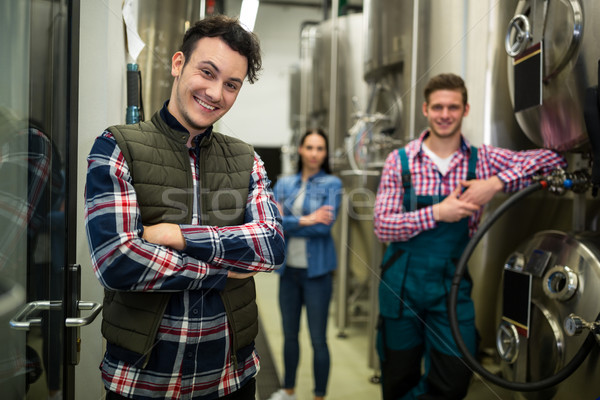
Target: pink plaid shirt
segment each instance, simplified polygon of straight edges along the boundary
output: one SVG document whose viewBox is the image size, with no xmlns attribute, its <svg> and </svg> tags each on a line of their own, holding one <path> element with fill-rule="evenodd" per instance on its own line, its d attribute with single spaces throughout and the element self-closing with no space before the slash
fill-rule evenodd
<svg viewBox="0 0 600 400">
<path fill-rule="evenodd" d="M 406 241 L 424 231 L 436 228 L 437 224 L 434 218 L 431 206 L 407 212 L 403 208 L 404 190 L 402 184 L 402 169 L 398 150 L 393 150 L 387 158 L 382 173 L 377 195 L 374 213 L 374 223 L 375 233 L 381 242 L 391 242 Z M 529 185 L 532 177 L 535 173 L 545 173 L 553 169 L 567 166 L 564 158 L 551 150 L 541 149 L 521 151 L 515 151 L 484 145 L 478 148 L 478 158 L 476 166 L 476 179 L 486 179 L 496 176 L 505 184 L 504 191 L 509 192 L 517 191 Z M 416 139 L 410 142 L 406 147 L 412 179 L 413 189 L 416 195 L 447 196 L 458 186 L 460 181 L 467 178 L 469 156 L 471 151 L 468 141 L 463 137 L 461 147 L 452 157 L 447 174 L 442 175 L 433 162 L 422 150 L 423 141 L 430 134 L 427 129 Z M 482 209 L 469 218 L 469 234 L 473 234 L 479 225 Z"/>
</svg>

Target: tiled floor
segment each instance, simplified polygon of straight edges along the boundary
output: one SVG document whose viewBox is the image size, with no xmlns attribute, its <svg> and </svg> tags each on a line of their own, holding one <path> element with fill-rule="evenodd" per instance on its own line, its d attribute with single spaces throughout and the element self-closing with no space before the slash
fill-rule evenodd
<svg viewBox="0 0 600 400">
<path fill-rule="evenodd" d="M 327 400 L 376 400 L 381 399 L 380 385 L 370 382 L 376 371 L 368 365 L 369 344 L 368 327 L 366 322 L 352 322 L 346 330 L 346 338 L 339 338 L 332 311 L 328 329 L 328 340 L 331 356 L 331 367 Z M 262 330 L 268 344 L 262 344 L 269 347 L 276 374 L 282 377 L 282 340 L 281 322 L 277 299 L 279 275 L 274 274 L 259 274 L 256 278 L 258 304 Z M 312 400 L 313 381 L 312 374 L 312 351 L 306 325 L 305 316 L 303 314 L 303 325 L 301 329 L 301 358 L 298 372 L 296 392 L 298 400 Z M 513 395 L 505 390 L 474 377 L 466 400 L 485 400 L 512 399 Z M 267 400 L 271 393 L 261 393 L 259 384 L 257 400 Z M 264 362 L 265 369 L 261 370 L 262 377 L 275 374 Z M 271 387 L 277 387 L 275 382 Z"/>
</svg>

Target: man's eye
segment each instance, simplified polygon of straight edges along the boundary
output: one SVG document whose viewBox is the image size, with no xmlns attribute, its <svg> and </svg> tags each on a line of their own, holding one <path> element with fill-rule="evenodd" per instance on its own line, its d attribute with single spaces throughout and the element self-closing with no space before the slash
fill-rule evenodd
<svg viewBox="0 0 600 400">
<path fill-rule="evenodd" d="M 209 70 L 204 69 L 204 70 L 201 71 L 206 75 L 210 77 L 212 77 L 212 72 Z"/>
</svg>

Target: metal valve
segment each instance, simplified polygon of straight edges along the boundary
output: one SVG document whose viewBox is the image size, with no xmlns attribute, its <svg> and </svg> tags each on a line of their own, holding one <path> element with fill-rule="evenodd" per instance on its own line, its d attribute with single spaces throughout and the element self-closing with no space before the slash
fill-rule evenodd
<svg viewBox="0 0 600 400">
<path fill-rule="evenodd" d="M 509 23 L 505 39 L 505 49 L 508 55 L 514 58 L 527 48 L 532 40 L 531 29 L 529 21 L 525 15 L 520 14 L 513 17 Z"/>
<path fill-rule="evenodd" d="M 559 195 L 564 195 L 569 189 L 575 193 L 583 193 L 591 187 L 591 178 L 589 174 L 586 170 L 580 170 L 572 172 L 567 172 L 561 168 L 557 168 L 548 175 L 546 176 L 538 176 L 534 177 L 534 180 L 544 180 L 548 183 L 550 192 Z"/>
<path fill-rule="evenodd" d="M 590 322 L 586 321 L 580 317 L 572 313 L 565 319 L 564 323 L 564 327 L 567 335 L 572 336 L 578 335 L 582 333 L 584 328 L 589 330 L 597 334 L 600 332 L 600 321 Z"/>
</svg>

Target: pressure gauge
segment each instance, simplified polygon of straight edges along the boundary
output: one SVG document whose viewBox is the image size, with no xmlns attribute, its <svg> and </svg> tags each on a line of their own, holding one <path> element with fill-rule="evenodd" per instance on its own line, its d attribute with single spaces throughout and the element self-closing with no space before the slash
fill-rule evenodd
<svg viewBox="0 0 600 400">
<path fill-rule="evenodd" d="M 582 319 L 574 314 L 570 314 L 564 321 L 564 327 L 567 335 L 572 336 L 578 335 L 582 332 L 584 327 L 584 323 Z"/>
</svg>

